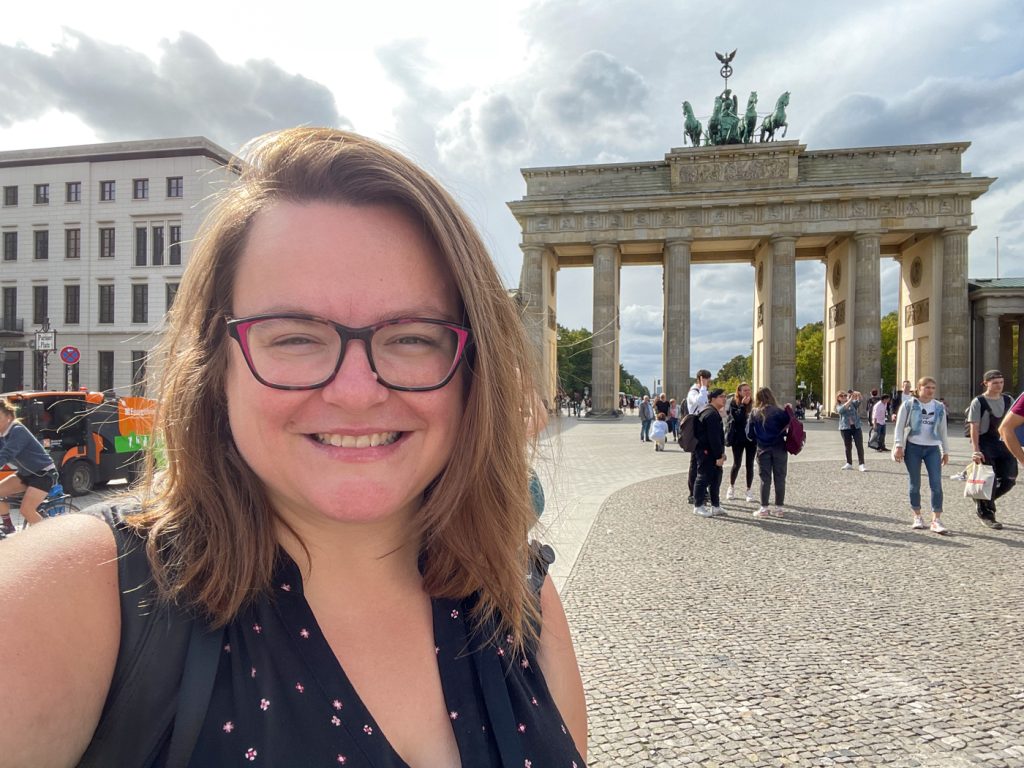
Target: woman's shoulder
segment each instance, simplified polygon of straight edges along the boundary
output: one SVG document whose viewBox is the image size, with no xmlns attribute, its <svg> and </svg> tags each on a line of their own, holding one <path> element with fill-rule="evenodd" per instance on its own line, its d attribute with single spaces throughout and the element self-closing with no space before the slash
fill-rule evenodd
<svg viewBox="0 0 1024 768">
<path fill-rule="evenodd" d="M 19 650 L 18 662 L 7 666 L 0 685 L 0 700 L 20 702 L 8 711 L 6 726 L 0 734 L 0 749 L 6 755 L 15 755 L 16 764 L 73 764 L 83 752 L 97 725 L 111 680 L 119 646 L 120 618 L 116 544 L 110 528 L 101 520 L 88 515 L 71 515 L 44 522 L 5 541 L 0 567 L 0 648 Z"/>
</svg>

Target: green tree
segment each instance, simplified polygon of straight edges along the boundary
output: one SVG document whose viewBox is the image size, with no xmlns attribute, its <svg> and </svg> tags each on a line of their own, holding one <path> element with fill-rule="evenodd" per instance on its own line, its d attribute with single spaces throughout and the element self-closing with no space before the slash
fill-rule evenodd
<svg viewBox="0 0 1024 768">
<path fill-rule="evenodd" d="M 558 325 L 557 330 L 557 355 L 559 389 L 568 394 L 576 391 L 582 394 L 585 388 L 592 389 L 592 334 L 586 328 L 570 329 Z"/>
<path fill-rule="evenodd" d="M 735 391 L 740 383 L 745 382 L 750 383 L 752 375 L 752 355 L 738 355 L 721 366 L 713 381 L 714 386 L 722 388 L 731 393 Z"/>
<path fill-rule="evenodd" d="M 807 398 L 823 399 L 823 361 L 824 329 L 823 322 L 819 321 L 799 328 L 796 335 L 795 365 L 796 371 L 796 385 L 803 381 L 807 386 L 805 390 L 795 390 L 798 394 L 802 393 Z"/>
<path fill-rule="evenodd" d="M 895 386 L 896 380 L 897 349 L 898 341 L 898 313 L 894 310 L 881 318 L 881 374 L 885 387 L 890 390 Z"/>
<path fill-rule="evenodd" d="M 642 396 L 650 394 L 649 389 L 642 384 L 638 378 L 628 372 L 620 363 L 620 391 L 628 395 Z"/>
</svg>

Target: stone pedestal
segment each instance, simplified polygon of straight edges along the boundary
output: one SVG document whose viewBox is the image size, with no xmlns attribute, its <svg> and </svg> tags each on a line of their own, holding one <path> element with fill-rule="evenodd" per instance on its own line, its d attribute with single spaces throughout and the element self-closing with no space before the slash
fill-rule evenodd
<svg viewBox="0 0 1024 768">
<path fill-rule="evenodd" d="M 663 286 L 664 290 L 663 379 L 665 392 L 680 401 L 686 396 L 690 382 L 690 292 L 691 240 L 673 239 L 666 242 Z"/>
<path fill-rule="evenodd" d="M 590 415 L 594 417 L 613 417 L 618 415 L 619 367 L 619 305 L 621 257 L 617 243 L 601 243 L 594 246 L 594 274 L 592 372 L 593 390 L 592 395 L 593 407 Z"/>
<path fill-rule="evenodd" d="M 867 397 L 872 388 L 877 388 L 881 379 L 880 342 L 880 239 L 878 233 L 856 233 L 853 238 L 855 247 L 853 263 L 854 296 L 853 339 L 853 387 Z"/>
</svg>

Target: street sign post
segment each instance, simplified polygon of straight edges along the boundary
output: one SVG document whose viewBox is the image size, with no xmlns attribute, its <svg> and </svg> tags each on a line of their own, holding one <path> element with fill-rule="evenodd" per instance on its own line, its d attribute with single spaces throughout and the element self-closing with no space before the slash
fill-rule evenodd
<svg viewBox="0 0 1024 768">
<path fill-rule="evenodd" d="M 81 357 L 79 349 L 76 347 L 68 345 L 61 349 L 59 355 L 62 361 L 66 366 L 65 389 L 71 392 L 73 384 L 73 366 L 79 362 Z"/>
</svg>

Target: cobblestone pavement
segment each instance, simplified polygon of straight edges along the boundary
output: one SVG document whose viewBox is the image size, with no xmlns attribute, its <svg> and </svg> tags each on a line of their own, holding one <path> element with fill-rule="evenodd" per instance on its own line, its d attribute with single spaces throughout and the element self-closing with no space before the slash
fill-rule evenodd
<svg viewBox="0 0 1024 768">
<path fill-rule="evenodd" d="M 948 479 L 964 450 L 957 442 L 945 480 L 947 537 L 910 529 L 904 469 L 872 451 L 868 473 L 838 471 L 839 462 L 822 455 L 842 456 L 838 435 L 808 438 L 817 447 L 791 464 L 785 519 L 752 519 L 753 504 L 726 501 L 727 518 L 697 519 L 685 503 L 685 457 L 657 454 L 662 476 L 643 479 L 655 459 L 647 445 L 624 445 L 626 424 L 596 428 L 563 449 L 562 460 L 574 477 L 588 475 L 581 456 L 601 445 L 600 434 L 622 434 L 613 457 L 596 458 L 595 483 L 616 483 L 609 473 L 635 471 L 640 479 L 603 501 L 561 591 L 573 630 L 590 706 L 590 766 L 811 766 L 836 765 L 949 766 L 1024 766 L 1024 602 L 1020 561 L 1024 550 L 1024 499 L 1019 488 L 1001 508 L 1004 531 L 981 527 L 958 481 Z M 564 484 L 583 487 L 582 476 Z"/>
</svg>

